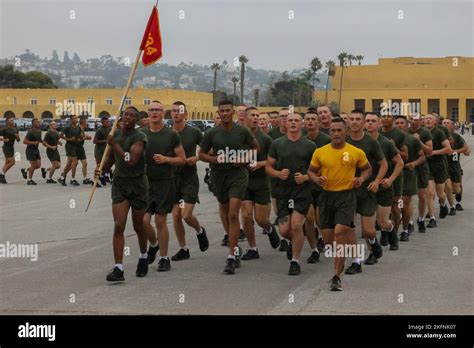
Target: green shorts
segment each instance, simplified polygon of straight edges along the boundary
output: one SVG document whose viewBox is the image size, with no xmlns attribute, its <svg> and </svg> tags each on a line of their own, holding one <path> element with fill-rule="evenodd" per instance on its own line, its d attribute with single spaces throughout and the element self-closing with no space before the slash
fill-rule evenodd
<svg viewBox="0 0 474 348">
<path fill-rule="evenodd" d="M 277 198 L 277 193 L 276 195 L 277 188 L 277 184 L 279 179 L 271 177 L 270 180 L 270 188 L 271 198 Z"/>
<path fill-rule="evenodd" d="M 394 196 L 393 187 L 391 186 L 387 189 L 379 187 L 379 189 L 376 194 L 376 198 L 377 204 L 383 207 L 391 207 L 394 199 Z"/>
<path fill-rule="evenodd" d="M 412 196 L 417 194 L 418 187 L 417 186 L 417 174 L 415 170 L 403 169 L 403 188 L 402 195 L 405 196 Z"/>
<path fill-rule="evenodd" d="M 127 200 L 132 208 L 140 210 L 143 210 L 147 208 L 148 199 L 148 182 L 147 178 L 144 174 L 143 176 L 133 177 L 114 177 L 111 190 L 112 204 L 117 204 Z"/>
<path fill-rule="evenodd" d="M 60 162 L 61 161 L 59 151 L 57 149 L 53 150 L 48 148 L 46 151 L 47 156 L 48 158 L 51 162 L 56 161 Z"/>
<path fill-rule="evenodd" d="M 211 182 L 213 186 L 213 193 L 219 203 L 224 204 L 228 203 L 230 198 L 244 199 L 246 190 L 248 185 L 248 170 L 244 167 L 235 167 L 235 168 L 223 170 L 213 169 L 211 171 Z"/>
<path fill-rule="evenodd" d="M 78 161 L 79 160 L 87 160 L 86 155 L 84 147 L 81 145 L 77 145 L 76 152 Z"/>
<path fill-rule="evenodd" d="M 248 185 L 245 194 L 244 200 L 251 201 L 258 204 L 265 205 L 270 203 L 270 192 L 269 181 L 267 176 L 259 176 L 255 177 L 249 177 Z"/>
<path fill-rule="evenodd" d="M 175 188 L 174 179 L 165 179 L 161 180 L 149 180 L 148 198 L 147 213 L 156 214 L 162 215 L 171 213 L 174 205 L 176 201 L 176 192 Z"/>
<path fill-rule="evenodd" d="M 345 225 L 351 227 L 353 226 L 353 222 L 356 205 L 356 196 L 354 190 L 338 191 L 325 191 L 323 190 L 321 194 L 320 205 L 320 229 L 334 229 L 337 224 Z"/>
<path fill-rule="evenodd" d="M 77 147 L 75 143 L 72 143 L 66 142 L 65 148 L 66 152 L 66 156 L 69 157 L 77 157 Z"/>
<path fill-rule="evenodd" d="M 394 196 L 397 197 L 401 197 L 403 192 L 403 185 L 404 181 L 403 174 L 403 170 L 398 177 L 395 180 L 392 185 L 393 187 Z"/>
<path fill-rule="evenodd" d="M 41 160 L 40 152 L 38 148 L 33 149 L 27 148 L 26 151 L 26 157 L 28 161 L 34 161 Z"/>
<path fill-rule="evenodd" d="M 449 177 L 453 183 L 461 183 L 462 177 L 462 170 L 459 162 L 450 162 L 448 168 L 448 173 Z"/>
<path fill-rule="evenodd" d="M 425 162 L 425 163 L 421 165 L 416 167 L 417 181 L 417 185 L 418 189 L 425 189 L 428 187 L 430 175 L 429 170 L 428 164 Z"/>
<path fill-rule="evenodd" d="M 362 216 L 366 217 L 370 217 L 375 215 L 377 204 L 376 193 L 372 192 L 367 189 L 368 183 L 364 183 L 362 187 L 355 189 L 356 201 L 356 212 Z"/>
<path fill-rule="evenodd" d="M 9 146 L 3 146 L 3 151 L 5 158 L 9 158 L 14 157 L 14 148 Z"/>
<path fill-rule="evenodd" d="M 290 215 L 294 211 L 295 211 L 301 214 L 306 215 L 312 202 L 311 187 L 311 183 L 306 182 L 300 185 L 283 185 L 279 182 L 277 186 L 278 190 L 277 189 L 278 194 L 276 199 L 277 207 L 277 216 L 279 219 Z"/>
<path fill-rule="evenodd" d="M 98 150 L 97 145 L 94 150 L 94 155 L 96 162 L 100 163 L 100 162 L 102 159 L 103 155 L 105 151 L 105 148 L 101 149 L 99 149 Z"/>
<path fill-rule="evenodd" d="M 437 161 L 433 161 L 429 162 L 430 180 L 434 180 L 436 184 L 441 184 L 445 183 L 448 177 L 447 169 L 444 160 L 439 160 Z"/>
<path fill-rule="evenodd" d="M 312 203 L 314 207 L 316 207 L 320 205 L 320 199 L 322 191 L 322 188 L 318 185 L 316 183 L 312 183 L 312 187 L 311 191 L 312 195 Z"/>
<path fill-rule="evenodd" d="M 199 193 L 199 179 L 196 171 L 193 173 L 176 173 L 174 179 L 176 193 L 175 196 L 175 204 L 179 204 L 182 199 L 185 203 L 192 204 L 200 203 L 198 195 Z"/>
</svg>

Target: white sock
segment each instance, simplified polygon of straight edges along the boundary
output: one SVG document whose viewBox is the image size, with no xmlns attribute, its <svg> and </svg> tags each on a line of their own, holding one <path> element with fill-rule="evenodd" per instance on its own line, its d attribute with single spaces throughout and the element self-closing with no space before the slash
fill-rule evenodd
<svg viewBox="0 0 474 348">
<path fill-rule="evenodd" d="M 360 264 L 360 258 L 353 258 L 352 263 L 355 263 Z"/>
<path fill-rule="evenodd" d="M 414 222 L 410 220 L 409 223 L 409 225 L 414 225 Z"/>
<path fill-rule="evenodd" d="M 201 226 L 199 231 L 197 231 L 197 234 L 202 234 L 204 231 L 202 227 Z"/>
<path fill-rule="evenodd" d="M 151 247 L 157 247 L 158 245 L 158 241 L 157 241 L 153 244 L 150 243 Z"/>
<path fill-rule="evenodd" d="M 250 247 L 249 250 L 258 251 L 257 247 Z"/>
<path fill-rule="evenodd" d="M 433 215 L 429 218 L 432 219 L 436 220 L 434 215 Z"/>
<path fill-rule="evenodd" d="M 4 175 L 3 170 L 2 172 L 1 170 L 0 175 Z"/>
<path fill-rule="evenodd" d="M 440 203 L 441 206 L 444 207 L 448 204 L 447 203 L 445 199 L 444 203 Z"/>
<path fill-rule="evenodd" d="M 182 247 L 180 248 L 186 251 L 188 251 L 188 249 L 186 245 L 185 245 Z"/>
<path fill-rule="evenodd" d="M 297 262 L 299 265 L 299 260 L 294 258 L 292 258 L 291 262 Z"/>
<path fill-rule="evenodd" d="M 317 247 L 313 249 L 313 251 L 318 253 L 319 255 L 319 250 L 317 248 Z"/>
<path fill-rule="evenodd" d="M 425 219 L 423 217 L 419 217 L 418 220 L 418 222 L 424 222 Z"/>
<path fill-rule="evenodd" d="M 228 259 L 232 259 L 235 260 L 236 259 L 235 255 L 228 255 Z"/>
<path fill-rule="evenodd" d="M 139 255 L 139 259 L 144 259 L 148 258 L 148 253 L 146 252 L 142 254 L 141 252 Z"/>
<path fill-rule="evenodd" d="M 161 256 L 160 255 L 159 260 L 164 259 L 170 259 L 166 256 Z"/>
<path fill-rule="evenodd" d="M 123 264 L 115 264 L 114 268 L 115 267 L 116 267 L 120 269 L 122 272 L 123 270 Z"/>
<path fill-rule="evenodd" d="M 375 238 L 370 238 L 368 239 L 369 243 L 369 244 L 373 245 L 375 242 Z"/>
</svg>

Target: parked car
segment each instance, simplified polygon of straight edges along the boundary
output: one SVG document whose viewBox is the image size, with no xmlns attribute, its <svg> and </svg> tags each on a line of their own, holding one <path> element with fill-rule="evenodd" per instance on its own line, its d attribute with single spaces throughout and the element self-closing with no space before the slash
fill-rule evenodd
<svg viewBox="0 0 474 348">
<path fill-rule="evenodd" d="M 90 131 L 94 131 L 96 130 L 99 123 L 100 123 L 100 119 L 96 118 L 89 118 L 87 121 L 87 130 Z"/>
<path fill-rule="evenodd" d="M 59 119 L 55 119 L 52 121 L 56 122 L 57 126 L 57 131 L 60 132 L 62 131 L 61 122 L 63 120 Z"/>
<path fill-rule="evenodd" d="M 49 123 L 53 120 L 50 118 L 46 118 L 41 120 L 41 130 L 43 131 L 47 131 L 49 127 Z"/>
<path fill-rule="evenodd" d="M 15 127 L 20 131 L 26 131 L 26 119 L 21 118 L 19 119 L 15 119 Z"/>
<path fill-rule="evenodd" d="M 0 118 L 0 129 L 2 129 L 6 127 L 6 119 L 4 118 Z"/>
</svg>

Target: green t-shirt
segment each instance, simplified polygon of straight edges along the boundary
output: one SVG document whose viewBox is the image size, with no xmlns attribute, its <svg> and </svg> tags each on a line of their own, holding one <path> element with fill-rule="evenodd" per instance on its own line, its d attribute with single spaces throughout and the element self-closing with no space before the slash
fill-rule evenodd
<svg viewBox="0 0 474 348">
<path fill-rule="evenodd" d="M 211 169 L 222 170 L 228 170 L 236 167 L 228 160 L 239 150 L 246 150 L 253 145 L 255 138 L 247 128 L 234 123 L 233 124 L 231 130 L 224 130 L 222 126 L 218 126 L 210 129 L 205 133 L 200 147 L 205 152 L 213 150 L 214 155 L 223 157 L 223 163 L 211 164 Z"/>
<path fill-rule="evenodd" d="M 377 140 L 388 163 L 388 169 L 385 178 L 387 178 L 391 176 L 395 167 L 395 165 L 392 160 L 399 153 L 394 143 L 382 135 L 379 134 L 379 136 Z"/>
<path fill-rule="evenodd" d="M 120 157 L 114 150 L 113 152 L 115 159 L 115 164 L 114 177 L 136 177 L 141 176 L 145 174 L 145 166 L 144 153 L 141 157 L 137 163 L 133 166 L 127 166 L 125 160 Z M 113 136 L 115 140 L 122 148 L 126 152 L 130 152 L 132 145 L 138 142 L 143 142 L 146 150 L 147 137 L 143 132 L 133 129 L 128 135 L 124 135 L 121 129 L 117 129 Z"/>
<path fill-rule="evenodd" d="M 63 130 L 63 133 L 66 138 L 71 138 L 73 137 L 80 138 L 81 136 L 82 129 L 81 129 L 78 124 L 75 128 L 71 125 L 70 125 Z M 66 139 L 67 143 L 74 144 L 75 146 L 76 142 L 77 141 L 67 141 Z"/>
<path fill-rule="evenodd" d="M 381 131 L 380 129 L 380 134 L 387 138 L 387 139 L 392 140 L 398 149 L 398 150 L 402 150 L 403 147 L 405 142 L 406 134 L 399 129 L 398 128 L 394 128 L 388 132 L 384 132 L 382 127 Z"/>
<path fill-rule="evenodd" d="M 187 158 L 196 156 L 196 147 L 201 144 L 203 137 L 202 133 L 199 129 L 185 125 L 181 132 L 177 132 L 179 136 L 185 152 Z M 187 164 L 184 166 L 180 166 L 176 167 L 176 172 L 181 174 L 188 173 L 192 174 L 197 171 L 197 165 L 191 166 Z"/>
<path fill-rule="evenodd" d="M 290 175 L 286 181 L 278 180 L 279 185 L 290 186 L 295 186 L 294 173 L 299 172 L 306 175 L 313 154 L 316 149 L 316 145 L 305 137 L 301 137 L 298 141 L 290 141 L 286 135 L 272 142 L 268 155 L 276 160 L 275 168 L 276 170 L 289 169 Z"/>
<path fill-rule="evenodd" d="M 308 139 L 316 144 L 317 148 L 323 147 L 331 142 L 331 140 L 330 138 L 326 133 L 319 131 L 317 136 L 314 139 L 310 138 L 308 134 L 306 135 L 307 139 Z"/>
<path fill-rule="evenodd" d="M 273 139 L 271 140 L 275 140 L 285 135 L 285 133 L 283 133 L 280 131 L 280 127 L 275 127 L 277 128 L 273 128 L 269 131 L 268 136 L 269 136 Z"/>
<path fill-rule="evenodd" d="M 370 177 L 370 181 L 374 180 L 377 176 L 380 167 L 378 162 L 384 159 L 386 159 L 379 143 L 366 133 L 365 132 L 361 140 L 356 140 L 352 139 L 350 135 L 346 137 L 346 142 L 354 146 L 363 150 L 372 168 L 372 173 Z M 356 170 L 356 176 L 360 176 L 361 171 L 358 167 Z M 364 182 L 368 185 L 369 179 Z"/>
<path fill-rule="evenodd" d="M 433 150 L 439 150 L 443 148 L 443 144 L 442 146 L 443 141 L 447 140 L 447 138 L 445 134 L 442 130 L 437 127 L 434 127 L 431 131 L 432 138 L 433 144 Z M 443 159 L 444 155 L 433 155 L 429 157 L 428 158 L 428 162 L 432 163 L 435 162 L 443 161 Z"/>
<path fill-rule="evenodd" d="M 450 134 L 453 140 L 451 144 L 452 149 L 455 150 L 461 149 L 464 146 L 465 142 L 464 138 L 459 134 L 454 132 Z M 453 163 L 459 164 L 459 162 L 461 154 L 457 153 L 453 153 L 453 154 L 447 156 L 449 164 L 455 164 Z"/>
<path fill-rule="evenodd" d="M 329 136 L 330 132 L 330 128 L 325 128 L 321 126 L 320 126 L 319 130 Z"/>
<path fill-rule="evenodd" d="M 49 130 L 45 135 L 43 141 L 47 143 L 47 144 L 51 146 L 55 146 L 57 145 L 59 140 L 60 140 L 60 134 L 56 131 Z"/>
<path fill-rule="evenodd" d="M 157 164 L 153 158 L 154 154 L 160 154 L 169 157 L 175 157 L 175 153 L 174 149 L 180 145 L 181 145 L 181 140 L 177 132 L 165 126 L 160 131 L 154 132 L 150 130 L 149 125 L 141 131 L 147 136 L 148 141 L 145 153 L 146 165 L 146 173 L 149 180 L 155 180 L 172 179 L 174 171 L 173 166 L 167 163 L 163 164 Z"/>
<path fill-rule="evenodd" d="M 420 141 L 413 136 L 409 134 L 407 134 L 405 142 L 406 147 L 407 145 L 408 153 L 408 158 L 406 162 L 406 163 L 410 163 L 417 160 L 419 156 L 419 151 L 423 149 L 422 148 Z"/>
<path fill-rule="evenodd" d="M 14 146 L 14 143 L 16 139 L 16 135 L 18 134 L 18 130 L 14 127 L 11 128 L 7 127 L 0 130 L 0 136 L 1 136 L 6 139 L 10 139 L 6 142 L 3 142 L 3 146 L 4 148 L 13 150 Z"/>
<path fill-rule="evenodd" d="M 429 141 L 433 141 L 433 138 L 430 131 L 424 127 L 421 127 L 414 131 L 410 128 L 408 128 L 409 135 L 410 134 L 418 133 L 420 140 L 423 144 L 425 144 Z M 420 165 L 416 167 L 416 170 L 420 172 L 421 174 L 425 175 L 429 173 L 428 160 L 427 160 Z"/>
<path fill-rule="evenodd" d="M 84 141 L 85 135 L 85 134 L 84 130 L 80 127 L 79 126 L 80 130 L 80 135 L 79 137 L 83 140 L 81 140 L 76 143 L 78 147 L 83 147 L 84 145 L 85 139 Z"/>
<path fill-rule="evenodd" d="M 106 128 L 104 127 L 100 127 L 96 132 L 94 136 L 94 140 L 107 140 L 107 136 L 108 136 L 111 129 L 111 127 Z M 95 150 L 99 152 L 97 153 L 103 153 L 105 150 L 107 144 L 105 143 L 97 143 L 99 144 L 95 144 Z"/>
<path fill-rule="evenodd" d="M 254 134 L 255 138 L 259 145 L 259 150 L 257 153 L 257 161 L 263 161 L 267 160 L 268 153 L 270 149 L 272 142 L 272 138 L 258 129 Z M 266 176 L 265 168 L 263 167 L 253 171 L 249 171 L 249 178 L 256 177 L 262 177 Z"/>
<path fill-rule="evenodd" d="M 40 130 L 35 131 L 32 129 L 27 132 L 26 139 L 30 141 L 37 141 L 41 142 L 42 140 L 42 131 Z M 26 149 L 29 150 L 37 150 L 39 145 L 27 145 Z"/>
</svg>

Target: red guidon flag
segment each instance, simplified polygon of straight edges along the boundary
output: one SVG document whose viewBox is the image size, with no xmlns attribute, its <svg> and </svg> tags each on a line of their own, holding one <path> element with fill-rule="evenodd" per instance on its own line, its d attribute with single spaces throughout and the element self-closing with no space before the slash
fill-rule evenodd
<svg viewBox="0 0 474 348">
<path fill-rule="evenodd" d="M 156 6 L 154 6 L 146 28 L 141 44 L 140 49 L 143 50 L 142 61 L 145 66 L 152 64 L 158 60 L 162 57 L 162 42 L 159 24 L 159 20 L 158 11 Z"/>
</svg>

